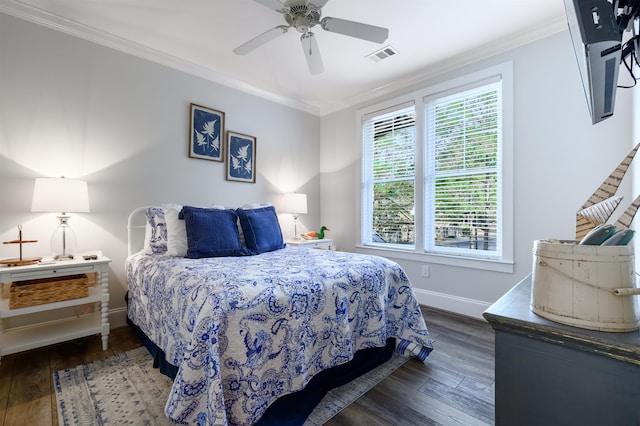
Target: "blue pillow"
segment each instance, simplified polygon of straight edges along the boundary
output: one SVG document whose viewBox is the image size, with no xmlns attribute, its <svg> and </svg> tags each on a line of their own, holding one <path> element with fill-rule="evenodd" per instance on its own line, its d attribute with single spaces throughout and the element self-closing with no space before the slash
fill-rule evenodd
<svg viewBox="0 0 640 426">
<path fill-rule="evenodd" d="M 285 247 L 278 219 L 275 210 L 273 206 L 251 209 L 238 209 L 237 212 L 243 232 L 246 246 L 249 251 L 253 254 L 257 254 L 277 250 Z"/>
<path fill-rule="evenodd" d="M 184 206 L 180 214 L 180 218 L 185 220 L 185 225 L 187 237 L 187 250 L 186 257 L 191 258 L 219 257 L 230 256 L 241 256 L 249 254 L 241 243 L 237 226 L 237 213 L 233 210 L 212 209 Z"/>
</svg>

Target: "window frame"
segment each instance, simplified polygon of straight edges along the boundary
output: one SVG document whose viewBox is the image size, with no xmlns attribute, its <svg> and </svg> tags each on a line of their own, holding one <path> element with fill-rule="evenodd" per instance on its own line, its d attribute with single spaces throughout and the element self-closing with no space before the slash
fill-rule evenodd
<svg viewBox="0 0 640 426">
<path fill-rule="evenodd" d="M 358 241 L 356 251 L 380 255 L 392 258 L 509 273 L 514 271 L 514 237 L 513 154 L 514 145 L 513 134 L 513 62 L 506 62 L 422 88 L 406 95 L 387 100 L 358 110 L 356 115 L 361 151 L 360 165 L 361 169 L 358 191 L 360 195 L 356 220 Z M 426 250 L 425 237 L 427 200 L 425 194 L 427 147 L 425 121 L 426 99 L 446 93 L 463 91 L 480 83 L 493 79 L 500 79 L 502 83 L 502 149 L 498 154 L 501 159 L 500 165 L 502 210 L 499 214 L 502 222 L 502 235 L 501 256 L 472 256 L 449 253 L 434 253 Z M 413 103 L 415 107 L 416 126 L 415 179 L 415 246 L 411 248 L 389 244 L 363 243 L 363 216 L 365 199 L 363 195 L 364 158 L 363 145 L 363 126 L 366 117 L 370 117 L 401 108 Z"/>
</svg>

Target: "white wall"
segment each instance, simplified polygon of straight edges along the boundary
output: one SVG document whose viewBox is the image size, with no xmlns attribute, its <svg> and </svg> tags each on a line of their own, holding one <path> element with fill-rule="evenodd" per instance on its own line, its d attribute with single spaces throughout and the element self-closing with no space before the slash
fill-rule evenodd
<svg viewBox="0 0 640 426">
<path fill-rule="evenodd" d="M 404 268 L 411 280 L 421 303 L 479 317 L 483 311 L 531 271 L 533 240 L 548 238 L 575 239 L 575 213 L 632 148 L 632 95 L 629 90 L 619 90 L 615 116 L 595 126 L 591 125 L 568 32 L 563 32 L 461 69 L 452 70 L 444 75 L 429 77 L 419 84 L 388 96 L 390 98 L 458 76 L 507 61 L 514 61 L 514 141 L 515 257 L 514 273 L 503 273 L 454 267 L 430 263 L 430 277 L 423 278 L 421 272 L 423 262 L 394 257 Z M 384 100 L 378 99 L 368 104 L 357 106 L 323 117 L 321 125 L 321 171 L 322 223 L 333 230 L 331 235 L 342 250 L 355 250 L 358 243 L 357 216 L 359 203 L 360 165 L 360 146 L 356 109 Z M 630 184 L 624 183 L 618 194 L 624 195 L 627 203 L 631 203 Z"/>
<path fill-rule="evenodd" d="M 111 309 L 123 308 L 125 288 L 124 265 L 127 250 L 126 221 L 129 213 L 134 207 L 172 202 L 206 206 L 215 203 L 233 207 L 252 202 L 277 202 L 281 193 L 295 191 L 308 193 L 309 213 L 300 218 L 303 226 L 316 230 L 319 223 L 319 118 L 315 116 L 225 87 L 0 13 L 0 240 L 16 240 L 18 225 L 22 225 L 25 239 L 39 239 L 38 243 L 23 246 L 25 257 L 49 255 L 49 239 L 57 224 L 56 216 L 30 212 L 34 177 L 63 175 L 88 180 L 91 212 L 72 215 L 70 222 L 78 237 L 80 250 L 99 249 L 112 259 L 110 278 Z M 257 137 L 257 182 L 253 184 L 225 181 L 223 163 L 188 158 L 189 106 L 191 102 L 226 112 L 226 129 Z M 18 246 L 0 244 L 0 258 L 18 257 Z M 291 218 L 283 217 L 283 233 L 294 233 Z"/>
</svg>

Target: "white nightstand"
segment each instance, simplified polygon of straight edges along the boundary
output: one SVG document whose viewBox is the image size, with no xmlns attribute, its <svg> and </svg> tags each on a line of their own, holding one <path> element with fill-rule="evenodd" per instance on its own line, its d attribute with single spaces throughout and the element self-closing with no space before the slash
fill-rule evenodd
<svg viewBox="0 0 640 426">
<path fill-rule="evenodd" d="M 331 250 L 333 247 L 333 239 L 323 239 L 309 240 L 301 239 L 299 240 L 287 240 L 285 244 L 292 246 L 299 246 Z"/>
<path fill-rule="evenodd" d="M 72 260 L 21 266 L 10 266 L 0 267 L 0 283 L 7 283 L 46 278 L 63 278 L 71 275 L 97 273 L 97 282 L 95 286 L 89 287 L 88 296 L 80 298 L 60 301 L 32 306 L 10 309 L 9 304 L 9 298 L 0 298 L 0 357 L 14 353 L 100 333 L 102 337 L 102 348 L 107 351 L 109 330 L 108 311 L 109 292 L 108 283 L 108 269 L 111 259 L 101 255 L 94 260 L 84 260 L 82 256 L 77 256 Z M 26 326 L 4 329 L 4 319 L 14 317 L 41 312 L 87 304 L 96 303 L 95 313 L 67 318 L 62 320 L 40 323 L 36 323 Z"/>
</svg>

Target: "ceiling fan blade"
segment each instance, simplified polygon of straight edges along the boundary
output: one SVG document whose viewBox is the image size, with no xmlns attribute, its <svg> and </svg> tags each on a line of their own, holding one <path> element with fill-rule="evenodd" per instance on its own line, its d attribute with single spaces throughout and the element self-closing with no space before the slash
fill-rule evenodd
<svg viewBox="0 0 640 426">
<path fill-rule="evenodd" d="M 278 36 L 287 32 L 289 27 L 285 25 L 281 25 L 273 28 L 259 35 L 245 43 L 235 48 L 235 49 L 232 51 L 238 55 L 244 55 L 250 52 L 268 42 L 272 40 Z"/>
<path fill-rule="evenodd" d="M 323 64 L 315 37 L 313 33 L 309 31 L 301 36 L 301 41 L 304 52 L 310 72 L 310 73 L 314 75 L 322 73 L 324 70 Z"/>
<path fill-rule="evenodd" d="M 367 24 L 331 17 L 326 17 L 321 20 L 321 27 L 325 30 L 370 41 L 378 43 L 383 43 L 388 37 L 388 29 Z"/>
<path fill-rule="evenodd" d="M 256 2 L 266 7 L 276 11 L 281 12 L 284 8 L 284 7 L 283 3 L 277 0 L 253 0 Z"/>
</svg>

